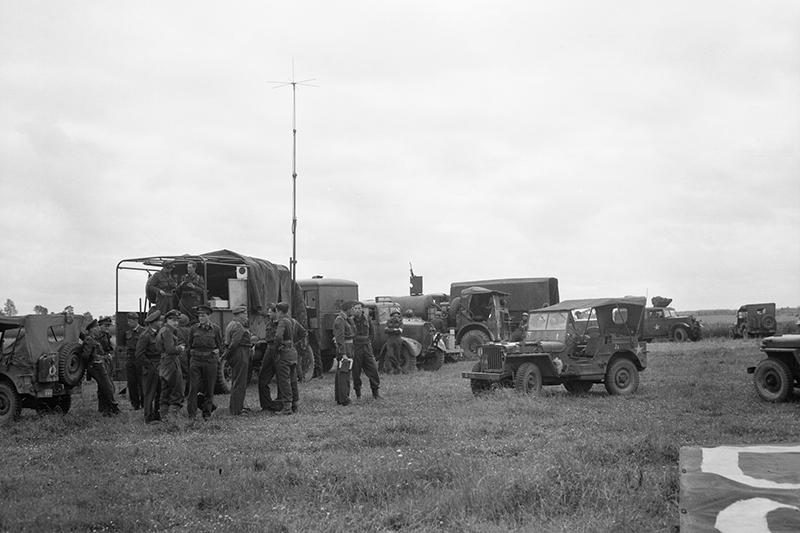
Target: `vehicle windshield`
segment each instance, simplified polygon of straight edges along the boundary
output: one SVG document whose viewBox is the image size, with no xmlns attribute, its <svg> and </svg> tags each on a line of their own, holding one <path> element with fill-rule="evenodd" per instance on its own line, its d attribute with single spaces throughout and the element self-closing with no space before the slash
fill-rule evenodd
<svg viewBox="0 0 800 533">
<path fill-rule="evenodd" d="M 532 313 L 529 318 L 528 329 L 526 333 L 526 341 L 540 341 L 544 340 L 563 341 L 565 337 L 569 311 L 558 311 L 560 312 L 540 313 Z"/>
<path fill-rule="evenodd" d="M 673 318 L 678 316 L 674 309 L 670 308 L 667 308 L 663 311 L 665 311 L 665 317 L 669 318 Z"/>
</svg>

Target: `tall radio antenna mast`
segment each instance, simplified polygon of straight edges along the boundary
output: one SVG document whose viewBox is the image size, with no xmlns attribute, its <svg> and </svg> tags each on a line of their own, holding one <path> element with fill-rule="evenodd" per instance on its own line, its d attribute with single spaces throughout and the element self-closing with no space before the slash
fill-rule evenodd
<svg viewBox="0 0 800 533">
<path fill-rule="evenodd" d="M 290 307 L 294 307 L 296 276 L 296 267 L 297 263 L 296 254 L 296 230 L 297 226 L 296 207 L 296 183 L 297 179 L 296 164 L 296 138 L 297 134 L 296 121 L 296 89 L 298 85 L 303 86 L 316 87 L 318 86 L 308 83 L 316 79 L 295 80 L 294 67 L 294 60 L 292 60 L 292 75 L 290 81 L 267 81 L 273 84 L 273 89 L 282 87 L 291 86 L 292 90 L 292 198 L 292 255 L 290 261 L 290 273 L 292 282 Z"/>
</svg>

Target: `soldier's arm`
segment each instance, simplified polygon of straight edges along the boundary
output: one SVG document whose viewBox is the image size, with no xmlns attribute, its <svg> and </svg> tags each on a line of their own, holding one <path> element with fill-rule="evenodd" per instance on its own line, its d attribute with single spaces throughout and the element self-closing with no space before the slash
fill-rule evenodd
<svg viewBox="0 0 800 533">
<path fill-rule="evenodd" d="M 175 342 L 175 336 L 169 331 L 165 331 L 162 336 L 163 348 L 165 353 L 171 355 L 175 355 L 181 353 L 179 346 Z"/>
<path fill-rule="evenodd" d="M 213 326 L 212 326 L 214 330 L 214 340 L 215 338 L 216 349 L 220 351 L 220 353 L 223 349 L 223 343 L 221 329 L 215 325 Z"/>
<path fill-rule="evenodd" d="M 243 326 L 236 321 L 236 325 L 232 327 L 229 340 L 228 349 L 230 352 L 234 352 L 239 346 L 241 342 L 244 332 Z"/>
</svg>

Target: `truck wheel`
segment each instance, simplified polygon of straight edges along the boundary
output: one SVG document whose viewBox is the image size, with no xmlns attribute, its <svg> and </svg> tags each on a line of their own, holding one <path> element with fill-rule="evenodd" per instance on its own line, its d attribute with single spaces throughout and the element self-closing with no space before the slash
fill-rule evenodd
<svg viewBox="0 0 800 533">
<path fill-rule="evenodd" d="M 419 369 L 427 371 L 436 371 L 440 369 L 444 362 L 445 355 L 443 351 L 435 348 L 422 356 L 422 362 L 418 366 Z"/>
<path fill-rule="evenodd" d="M 7 382 L 0 382 L 0 427 L 17 420 L 19 418 L 21 411 L 21 404 L 19 396 L 13 386 Z"/>
<path fill-rule="evenodd" d="M 471 389 L 474 395 L 478 396 L 489 390 L 491 387 L 491 383 L 487 381 L 483 380 L 471 379 L 470 381 Z M 472 372 L 478 372 L 481 370 L 480 366 L 480 362 L 476 362 L 472 368 Z"/>
<path fill-rule="evenodd" d="M 763 399 L 770 402 L 782 402 L 786 401 L 792 391 L 793 381 L 791 372 L 787 365 L 781 360 L 772 358 L 768 358 L 761 361 L 756 368 L 754 375 L 754 385 L 759 396 Z"/>
<path fill-rule="evenodd" d="M 60 381 L 65 385 L 69 387 L 77 386 L 80 382 L 85 372 L 85 365 L 81 356 L 82 348 L 79 343 L 69 343 L 62 346 L 58 351 L 58 376 Z"/>
<path fill-rule="evenodd" d="M 673 331 L 672 335 L 672 339 L 676 342 L 686 342 L 689 338 L 689 334 L 687 329 L 681 326 L 677 326 Z"/>
<path fill-rule="evenodd" d="M 517 370 L 514 377 L 514 386 L 517 391 L 522 394 L 537 393 L 541 390 L 542 384 L 542 378 L 541 373 L 537 365 L 533 363 L 523 363 Z"/>
<path fill-rule="evenodd" d="M 490 342 L 489 336 L 481 330 L 470 330 L 464 334 L 460 342 L 460 345 L 463 351 L 465 359 L 478 359 L 478 348 Z"/>
<path fill-rule="evenodd" d="M 633 362 L 625 358 L 617 358 L 608 368 L 605 377 L 604 385 L 609 394 L 614 395 L 622 395 L 634 393 L 638 388 L 639 380 L 638 371 Z"/>
<path fill-rule="evenodd" d="M 217 394 L 228 394 L 231 392 L 232 382 L 231 376 L 232 372 L 231 367 L 227 359 L 219 362 L 217 376 L 214 393 Z"/>
<path fill-rule="evenodd" d="M 564 388 L 569 392 L 573 394 L 584 394 L 588 392 L 592 387 L 593 383 L 585 381 L 571 380 L 563 383 Z"/>
</svg>

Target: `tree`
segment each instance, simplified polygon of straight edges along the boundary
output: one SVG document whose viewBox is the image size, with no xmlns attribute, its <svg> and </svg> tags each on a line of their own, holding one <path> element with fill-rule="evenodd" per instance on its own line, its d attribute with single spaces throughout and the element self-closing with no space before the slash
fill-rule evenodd
<svg viewBox="0 0 800 533">
<path fill-rule="evenodd" d="M 48 314 L 48 310 L 45 306 L 36 305 L 33 310 L 35 314 L 44 315 Z"/>
<path fill-rule="evenodd" d="M 17 315 L 17 311 L 16 307 L 14 303 L 11 299 L 7 299 L 4 305 L 3 309 L 2 314 L 8 316 L 13 316 Z"/>
</svg>

